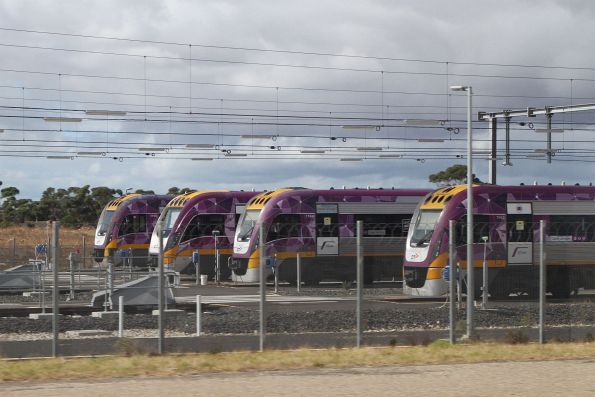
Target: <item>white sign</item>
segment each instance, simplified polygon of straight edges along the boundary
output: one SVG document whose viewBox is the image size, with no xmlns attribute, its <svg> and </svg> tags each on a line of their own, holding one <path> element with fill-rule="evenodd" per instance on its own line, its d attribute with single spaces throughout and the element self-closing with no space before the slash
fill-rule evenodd
<svg viewBox="0 0 595 397">
<path fill-rule="evenodd" d="M 530 203 L 507 203 L 507 213 L 510 214 L 532 214 L 532 204 Z"/>
<path fill-rule="evenodd" d="M 334 214 L 338 213 L 338 206 L 337 204 L 333 204 L 317 203 L 316 206 L 316 212 L 319 214 Z"/>
<path fill-rule="evenodd" d="M 572 242 L 573 240 L 573 236 L 546 236 L 546 241 L 553 242 Z"/>
<path fill-rule="evenodd" d="M 317 255 L 322 255 L 337 256 L 339 253 L 339 241 L 338 237 L 317 237 Z"/>
<path fill-rule="evenodd" d="M 529 242 L 520 243 L 516 242 L 508 242 L 508 265 L 529 265 L 533 263 L 533 244 Z"/>
</svg>

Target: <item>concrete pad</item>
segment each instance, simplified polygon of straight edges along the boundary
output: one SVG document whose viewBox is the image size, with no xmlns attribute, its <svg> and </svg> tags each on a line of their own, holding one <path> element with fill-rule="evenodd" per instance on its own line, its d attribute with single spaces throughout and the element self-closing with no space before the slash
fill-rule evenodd
<svg viewBox="0 0 595 397">
<path fill-rule="evenodd" d="M 24 297 L 32 297 L 42 295 L 42 293 L 41 291 L 31 291 L 27 292 L 23 292 L 22 295 Z M 48 291 L 44 291 L 46 292 L 43 292 L 44 295 L 50 295 L 50 292 Z"/>
<path fill-rule="evenodd" d="M 163 311 L 165 316 L 186 315 L 184 310 L 176 309 L 168 309 Z M 157 316 L 159 315 L 159 310 L 153 310 L 152 313 L 152 315 Z"/>
<path fill-rule="evenodd" d="M 116 311 L 98 311 L 96 312 L 92 312 L 91 315 L 92 317 L 97 318 L 103 319 L 118 318 L 120 312 Z"/>
<path fill-rule="evenodd" d="M 83 337 L 104 336 L 109 336 L 113 335 L 113 331 L 99 330 L 80 330 L 76 331 L 71 331 L 74 332 L 79 336 Z"/>
<path fill-rule="evenodd" d="M 39 320 L 51 320 L 53 315 L 52 313 L 30 313 L 29 316 L 30 319 Z M 61 316 L 60 313 L 59 316 Z"/>
</svg>

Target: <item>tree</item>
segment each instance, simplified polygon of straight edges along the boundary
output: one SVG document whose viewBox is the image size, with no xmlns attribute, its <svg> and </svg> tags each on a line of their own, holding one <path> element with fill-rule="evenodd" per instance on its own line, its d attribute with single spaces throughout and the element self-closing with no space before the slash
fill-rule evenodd
<svg viewBox="0 0 595 397">
<path fill-rule="evenodd" d="M 447 168 L 447 169 L 431 175 L 429 176 L 429 180 L 431 183 L 435 183 L 439 186 L 447 186 L 466 183 L 467 179 L 467 166 L 460 164 L 456 164 Z M 473 183 L 482 183 L 474 174 L 473 179 Z"/>
<path fill-rule="evenodd" d="M 181 194 L 180 193 L 180 189 L 179 188 L 174 186 L 169 188 L 166 194 L 177 195 Z"/>
</svg>

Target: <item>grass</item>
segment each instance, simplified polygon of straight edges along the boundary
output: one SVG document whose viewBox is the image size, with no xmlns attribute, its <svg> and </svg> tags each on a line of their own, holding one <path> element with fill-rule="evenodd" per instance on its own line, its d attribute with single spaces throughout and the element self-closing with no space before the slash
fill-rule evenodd
<svg viewBox="0 0 595 397">
<path fill-rule="evenodd" d="M 220 372 L 258 371 L 313 368 L 343 368 L 368 366 L 445 364 L 506 361 L 549 360 L 595 358 L 595 343 L 565 343 L 514 345 L 487 343 L 452 346 L 444 341 L 437 341 L 427 346 L 348 349 L 299 350 L 287 351 L 271 350 L 263 353 L 245 352 L 151 356 L 147 355 L 134 355 L 127 357 L 67 358 L 9 361 L 0 361 L 0 381 L 50 380 L 104 378 L 146 376 L 165 376 Z"/>
<path fill-rule="evenodd" d="M 48 231 L 46 227 L 10 226 L 11 227 L 0 228 L 0 262 L 4 262 L 4 266 L 0 265 L 0 269 L 10 267 L 13 257 L 13 238 L 16 239 L 16 260 L 19 264 L 24 263 L 30 258 L 34 258 L 34 249 L 36 244 L 48 242 Z M 61 227 L 59 234 L 60 244 L 62 248 L 62 264 L 66 260 L 67 256 L 70 251 L 77 251 L 82 252 L 82 236 L 84 235 L 86 239 L 85 243 L 87 256 L 91 256 L 94 240 L 94 228 L 89 226 L 78 228 L 69 228 Z M 89 258 L 86 263 L 90 263 Z"/>
</svg>

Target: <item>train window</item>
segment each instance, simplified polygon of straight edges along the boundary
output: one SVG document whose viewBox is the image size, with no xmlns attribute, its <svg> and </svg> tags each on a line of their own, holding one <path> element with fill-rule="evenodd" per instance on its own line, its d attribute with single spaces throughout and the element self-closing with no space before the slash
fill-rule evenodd
<svg viewBox="0 0 595 397">
<path fill-rule="evenodd" d="M 482 237 L 489 236 L 490 234 L 489 216 L 487 215 L 474 214 L 473 219 L 473 243 L 483 243 Z M 456 222 L 455 233 L 455 241 L 456 245 L 463 245 L 467 244 L 467 218 L 465 214 Z"/>
<path fill-rule="evenodd" d="M 339 237 L 338 213 L 333 213 L 331 214 L 316 214 L 316 237 Z"/>
<path fill-rule="evenodd" d="M 361 220 L 364 224 L 363 236 L 367 237 L 406 237 L 408 231 L 411 218 L 411 214 L 355 214 L 355 221 Z"/>
<path fill-rule="evenodd" d="M 534 226 L 533 219 L 531 214 L 507 214 L 507 233 L 509 242 L 532 242 L 533 240 Z"/>
<path fill-rule="evenodd" d="M 271 224 L 268 232 L 266 242 L 270 241 L 287 238 L 298 237 L 300 236 L 301 226 L 301 218 L 299 214 L 278 214 L 273 220 Z"/>
<path fill-rule="evenodd" d="M 147 231 L 146 222 L 146 214 L 132 214 L 126 216 L 122 221 L 119 228 L 119 235 L 124 235 L 136 233 L 144 233 Z"/>
<path fill-rule="evenodd" d="M 560 215 L 556 216 L 550 216 L 548 224 L 548 235 L 558 237 L 560 241 L 586 241 L 590 242 L 595 241 L 595 216 L 591 215 Z"/>
<path fill-rule="evenodd" d="M 204 214 L 200 215 L 196 215 L 188 224 L 181 240 L 183 242 L 194 238 L 208 236 L 212 236 L 214 230 L 218 230 L 222 237 L 225 233 L 225 215 L 221 214 Z"/>
</svg>

